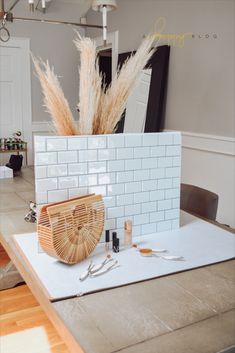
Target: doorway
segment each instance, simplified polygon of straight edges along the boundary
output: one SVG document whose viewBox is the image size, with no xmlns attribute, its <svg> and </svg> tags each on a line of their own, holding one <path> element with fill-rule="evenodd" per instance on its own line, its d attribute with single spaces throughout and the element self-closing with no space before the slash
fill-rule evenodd
<svg viewBox="0 0 235 353">
<path fill-rule="evenodd" d="M 28 145 L 28 163 L 32 165 L 32 122 L 31 99 L 30 63 L 30 58 L 29 39 L 23 38 L 11 38 L 8 43 L 0 43 L 0 138 L 12 138 L 14 133 L 17 131 L 21 131 L 22 135 L 22 140 L 26 141 Z M 0 164 L 3 165 L 9 160 L 10 155 L 5 153 L 0 155 Z"/>
</svg>

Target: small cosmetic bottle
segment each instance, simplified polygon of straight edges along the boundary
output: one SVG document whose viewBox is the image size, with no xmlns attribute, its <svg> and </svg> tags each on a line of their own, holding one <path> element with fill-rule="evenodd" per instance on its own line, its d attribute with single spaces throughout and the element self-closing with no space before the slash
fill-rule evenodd
<svg viewBox="0 0 235 353">
<path fill-rule="evenodd" d="M 117 237 L 117 233 L 116 232 L 112 232 L 112 249 L 114 249 L 114 244 L 115 240 Z"/>
<path fill-rule="evenodd" d="M 114 240 L 113 245 L 113 251 L 114 253 L 118 253 L 119 251 L 119 238 L 116 237 Z"/>
<path fill-rule="evenodd" d="M 110 250 L 110 235 L 109 230 L 106 230 L 105 233 L 105 250 L 108 251 Z"/>
<path fill-rule="evenodd" d="M 127 247 L 131 247 L 132 245 L 132 222 L 131 220 L 127 220 L 126 222 L 125 220 L 124 227 L 124 246 Z"/>
</svg>

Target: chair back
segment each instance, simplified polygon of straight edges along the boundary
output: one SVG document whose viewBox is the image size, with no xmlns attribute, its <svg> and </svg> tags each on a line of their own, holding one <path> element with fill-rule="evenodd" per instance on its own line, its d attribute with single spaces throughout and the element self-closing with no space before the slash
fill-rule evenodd
<svg viewBox="0 0 235 353">
<path fill-rule="evenodd" d="M 212 192 L 202 188 L 193 185 L 185 184 L 181 184 L 181 191 L 180 208 L 185 211 L 191 213 L 198 215 L 204 218 L 212 220 L 216 220 L 216 217 L 218 205 L 218 195 Z"/>
</svg>

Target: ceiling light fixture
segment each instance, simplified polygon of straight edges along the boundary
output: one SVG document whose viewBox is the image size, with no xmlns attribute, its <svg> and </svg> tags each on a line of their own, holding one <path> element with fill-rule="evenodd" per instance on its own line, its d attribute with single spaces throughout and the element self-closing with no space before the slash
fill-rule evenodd
<svg viewBox="0 0 235 353">
<path fill-rule="evenodd" d="M 37 22 L 55 24 L 61 24 L 74 26 L 85 27 L 101 29 L 103 29 L 103 26 L 98 25 L 94 25 L 83 23 L 70 22 L 66 21 L 54 20 L 45 19 L 31 18 L 19 17 L 13 16 L 13 15 L 12 11 L 19 1 L 20 0 L 14 0 L 13 4 L 10 7 L 7 11 L 5 11 L 4 0 L 0 0 L 0 41 L 7 42 L 10 38 L 10 34 L 7 28 L 6 27 L 6 23 L 8 22 L 12 22 L 16 20 L 33 22 Z M 29 6 L 31 11 L 32 11 L 38 6 L 35 7 L 34 0 L 28 0 Z M 44 5 L 46 9 L 46 2 L 50 2 L 51 0 L 38 0 L 38 4 L 40 1 L 42 2 L 42 10 Z M 108 2 L 108 0 L 105 1 Z M 112 2 L 111 0 L 109 1 Z"/>
<path fill-rule="evenodd" d="M 94 11 L 98 11 L 102 12 L 102 19 L 103 35 L 104 45 L 106 45 L 107 41 L 107 12 L 117 9 L 117 7 L 116 0 L 93 0 L 92 4 L 92 8 Z"/>
</svg>

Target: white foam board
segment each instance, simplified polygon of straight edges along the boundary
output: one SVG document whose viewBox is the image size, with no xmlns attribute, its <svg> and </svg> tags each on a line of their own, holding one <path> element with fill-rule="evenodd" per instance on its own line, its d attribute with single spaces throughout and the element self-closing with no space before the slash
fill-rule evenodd
<svg viewBox="0 0 235 353">
<path fill-rule="evenodd" d="M 193 217 L 190 222 L 184 225 L 178 230 L 164 232 L 136 237 L 135 242 L 142 247 L 159 248 L 167 248 L 169 255 L 181 255 L 185 257 L 185 261 L 168 261 L 155 257 L 142 257 L 135 248 L 127 249 L 123 249 L 117 254 L 113 254 L 113 257 L 119 261 L 120 267 L 102 276 L 95 278 L 89 278 L 83 282 L 79 282 L 79 277 L 88 266 L 91 260 L 95 263 L 100 263 L 105 257 L 104 244 L 100 244 L 89 258 L 78 264 L 74 265 L 67 265 L 60 262 L 44 253 L 40 252 L 36 233 L 15 235 L 14 239 L 20 250 L 24 255 L 49 295 L 50 299 L 57 299 L 79 295 L 132 283 L 198 267 L 223 261 L 234 258 L 235 254 L 235 235 L 227 231 L 209 223 Z"/>
</svg>

